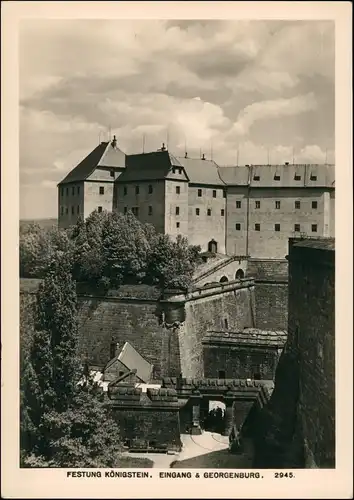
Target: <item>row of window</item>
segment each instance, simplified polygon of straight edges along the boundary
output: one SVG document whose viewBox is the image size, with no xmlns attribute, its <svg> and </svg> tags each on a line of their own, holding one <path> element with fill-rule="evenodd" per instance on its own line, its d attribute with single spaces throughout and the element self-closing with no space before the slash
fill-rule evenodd
<svg viewBox="0 0 354 500">
<path fill-rule="evenodd" d="M 301 180 L 301 175 L 299 174 L 295 174 L 294 176 L 294 180 L 299 181 Z M 310 175 L 310 180 L 312 181 L 316 181 L 317 179 L 317 175 L 311 174 Z M 260 181 L 260 175 L 255 174 L 253 177 L 253 180 L 256 181 Z M 279 181 L 281 180 L 281 178 L 279 174 L 275 174 L 274 176 L 274 180 Z"/>
<path fill-rule="evenodd" d="M 69 208 L 67 207 L 64 209 L 63 205 L 61 208 L 61 215 L 64 215 L 64 212 L 67 216 L 69 213 Z M 97 210 L 100 214 L 103 210 L 103 207 L 98 205 Z M 71 214 L 74 215 L 75 213 L 75 206 L 71 206 Z M 81 206 L 77 205 L 76 210 L 76 214 L 80 214 L 80 207 Z"/>
<path fill-rule="evenodd" d="M 65 209 L 65 213 L 67 216 L 69 212 L 69 208 L 67 206 L 64 210 L 64 208 L 62 205 L 61 210 L 61 215 L 64 215 L 64 211 Z M 75 206 L 71 206 L 71 214 L 74 215 L 75 213 Z M 78 204 L 76 208 L 76 213 L 79 214 L 80 212 L 80 207 Z"/>
<path fill-rule="evenodd" d="M 300 209 L 301 207 L 301 202 L 299 201 L 295 201 L 294 203 L 295 209 Z M 255 200 L 255 209 L 260 209 L 261 205 L 261 202 L 257 200 L 256 202 Z M 312 201 L 312 209 L 317 209 L 318 207 L 318 202 L 316 201 Z M 279 201 L 275 201 L 275 207 L 276 209 L 280 209 L 281 207 L 281 202 Z M 242 202 L 239 200 L 237 200 L 236 203 L 236 208 L 241 208 L 242 206 Z"/>
<path fill-rule="evenodd" d="M 203 193 L 203 190 L 202 189 L 198 189 L 198 197 L 202 197 Z M 212 190 L 212 194 L 213 198 L 216 198 L 217 196 L 217 190 Z M 227 191 L 223 190 L 223 197 L 226 198 L 226 192 Z"/>
<path fill-rule="evenodd" d="M 140 194 L 140 186 L 136 184 L 135 189 L 135 193 L 136 195 Z M 129 187 L 125 186 L 123 188 L 123 193 L 125 197 L 128 193 L 128 188 Z M 148 185 L 148 193 L 151 194 L 153 193 L 153 187 L 152 185 Z M 176 186 L 175 189 L 176 194 L 180 194 L 181 193 L 180 186 Z M 198 197 L 202 197 L 203 193 L 203 189 L 198 189 Z M 217 190 L 212 190 L 212 194 L 213 198 L 217 198 Z M 226 191 L 223 191 L 223 197 L 226 198 Z"/>
<path fill-rule="evenodd" d="M 132 211 L 135 216 L 139 216 L 139 207 L 132 207 Z M 176 206 L 178 207 L 175 207 L 175 215 L 178 216 L 180 215 L 180 207 Z M 153 208 L 152 206 L 148 206 L 148 215 L 152 215 L 153 213 Z M 212 212 L 211 209 L 207 209 L 207 215 L 211 217 Z M 195 212 L 198 217 L 200 214 L 200 209 L 196 208 Z M 225 210 L 221 208 L 221 214 L 222 218 L 225 214 Z M 125 215 L 128 211 L 128 207 L 124 207 L 124 213 Z"/>
<path fill-rule="evenodd" d="M 72 186 L 71 191 L 71 193 L 74 197 L 75 193 L 78 195 L 80 194 L 80 186 Z M 105 190 L 104 186 L 99 186 L 99 194 L 102 195 L 104 194 Z M 69 193 L 69 189 L 67 186 L 66 190 L 66 194 L 68 197 Z M 61 188 L 61 194 L 63 197 L 64 193 L 64 188 Z"/>
<path fill-rule="evenodd" d="M 78 195 L 80 194 L 80 186 L 72 186 L 71 189 L 71 193 L 74 197 L 75 193 Z M 64 196 L 65 191 L 66 192 L 66 196 L 70 195 L 69 194 L 70 188 L 68 187 L 64 188 L 63 186 L 61 189 L 61 196 Z"/>
<path fill-rule="evenodd" d="M 301 225 L 299 224 L 295 224 L 294 227 L 294 232 L 301 232 Z M 314 233 L 316 233 L 318 228 L 317 224 L 311 224 L 311 231 Z M 275 224 L 274 227 L 274 231 L 276 232 L 280 232 L 281 228 L 280 224 Z M 254 230 L 257 231 L 261 231 L 261 225 L 258 223 L 257 222 L 254 226 Z M 236 223 L 235 225 L 235 229 L 239 231 L 240 229 L 241 231 L 241 223 Z"/>
</svg>

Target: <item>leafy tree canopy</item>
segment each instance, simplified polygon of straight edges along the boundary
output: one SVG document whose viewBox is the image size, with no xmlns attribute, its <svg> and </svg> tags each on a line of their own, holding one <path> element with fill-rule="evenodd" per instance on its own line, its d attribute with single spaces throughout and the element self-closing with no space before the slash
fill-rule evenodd
<svg viewBox="0 0 354 500">
<path fill-rule="evenodd" d="M 79 219 L 76 225 L 66 231 L 55 228 L 43 230 L 38 226 L 29 227 L 20 237 L 20 268 L 22 277 L 43 277 L 53 258 L 64 253 L 71 264 L 71 269 L 75 280 L 94 283 L 108 287 L 116 287 L 122 284 L 147 284 L 156 285 L 162 288 L 185 288 L 189 286 L 196 266 L 200 261 L 200 247 L 189 245 L 186 238 L 179 236 L 174 240 L 167 235 L 157 233 L 153 225 L 140 223 L 130 211 L 126 214 L 94 211 L 86 220 Z"/>
</svg>

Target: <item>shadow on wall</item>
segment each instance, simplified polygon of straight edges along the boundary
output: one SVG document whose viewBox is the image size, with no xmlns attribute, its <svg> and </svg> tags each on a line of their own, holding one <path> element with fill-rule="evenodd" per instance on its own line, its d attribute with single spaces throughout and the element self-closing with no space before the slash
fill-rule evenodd
<svg viewBox="0 0 354 500">
<path fill-rule="evenodd" d="M 299 365 L 297 355 L 285 347 L 280 357 L 276 371 L 274 391 L 268 403 L 248 428 L 254 438 L 255 450 L 254 468 L 304 468 L 304 456 L 303 441 L 297 432 L 299 427 L 298 416 L 299 382 Z"/>
</svg>

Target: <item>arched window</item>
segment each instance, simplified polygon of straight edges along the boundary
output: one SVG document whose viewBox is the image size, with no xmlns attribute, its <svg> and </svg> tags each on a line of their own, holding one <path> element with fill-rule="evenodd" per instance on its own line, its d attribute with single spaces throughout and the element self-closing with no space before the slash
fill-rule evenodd
<svg viewBox="0 0 354 500">
<path fill-rule="evenodd" d="M 222 278 L 221 276 L 220 283 L 224 283 L 229 281 L 227 277 L 225 276 L 223 276 Z"/>
<path fill-rule="evenodd" d="M 238 269 L 235 276 L 236 279 L 243 279 L 244 277 L 244 271 L 242 269 Z"/>
<path fill-rule="evenodd" d="M 217 243 L 213 238 L 210 242 L 209 240 L 208 247 L 208 251 L 212 253 L 217 253 Z"/>
</svg>

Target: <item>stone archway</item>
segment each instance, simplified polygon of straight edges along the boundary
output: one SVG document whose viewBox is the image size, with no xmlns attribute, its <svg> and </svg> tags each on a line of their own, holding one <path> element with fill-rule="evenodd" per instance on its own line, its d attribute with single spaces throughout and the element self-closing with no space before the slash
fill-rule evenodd
<svg viewBox="0 0 354 500">
<path fill-rule="evenodd" d="M 235 279 L 243 279 L 245 275 L 243 270 L 242 269 L 238 269 L 235 275 Z"/>
<path fill-rule="evenodd" d="M 217 253 L 217 242 L 213 239 L 208 242 L 208 252 L 213 253 Z"/>
<path fill-rule="evenodd" d="M 226 276 L 222 276 L 219 282 L 221 283 L 225 283 L 229 281 L 227 277 Z"/>
</svg>

